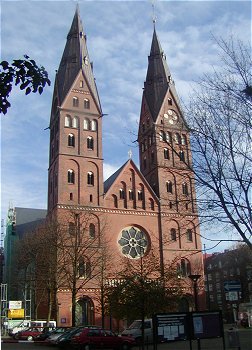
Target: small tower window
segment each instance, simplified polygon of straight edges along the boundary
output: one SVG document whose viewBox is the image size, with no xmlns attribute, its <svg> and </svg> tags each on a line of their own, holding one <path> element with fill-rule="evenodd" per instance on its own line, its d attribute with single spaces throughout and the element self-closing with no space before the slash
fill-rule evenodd
<svg viewBox="0 0 252 350">
<path fill-rule="evenodd" d="M 182 191 L 183 195 L 186 195 L 187 197 L 188 193 L 188 187 L 187 183 L 184 182 L 182 185 Z"/>
<path fill-rule="evenodd" d="M 162 129 L 160 132 L 160 141 L 166 141 L 165 133 Z"/>
<path fill-rule="evenodd" d="M 151 197 L 149 200 L 149 208 L 150 210 L 154 210 L 154 201 Z"/>
<path fill-rule="evenodd" d="M 191 229 L 187 229 L 186 233 L 187 241 L 188 241 L 192 242 L 193 240 L 192 230 Z"/>
<path fill-rule="evenodd" d="M 74 96 L 73 99 L 73 107 L 78 107 L 79 105 L 79 101 L 78 97 Z"/>
<path fill-rule="evenodd" d="M 175 228 L 171 228 L 170 232 L 170 236 L 172 241 L 176 241 L 177 238 L 176 235 L 177 237 L 176 233 L 176 229 Z"/>
<path fill-rule="evenodd" d="M 170 98 L 168 98 L 168 105 L 172 105 L 172 99 Z"/>
<path fill-rule="evenodd" d="M 91 150 L 93 150 L 94 146 L 94 142 L 93 137 L 89 136 L 87 138 L 87 148 Z"/>
<path fill-rule="evenodd" d="M 185 155 L 184 151 L 180 151 L 179 153 L 179 157 L 180 161 L 184 162 L 185 160 Z"/>
<path fill-rule="evenodd" d="M 93 201 L 93 196 L 94 195 L 90 194 L 90 200 L 89 200 L 91 204 Z"/>
<path fill-rule="evenodd" d="M 173 191 L 172 182 L 171 181 L 167 181 L 166 184 L 167 191 L 168 193 L 172 193 Z"/>
<path fill-rule="evenodd" d="M 79 123 L 78 122 L 78 117 L 74 117 L 73 119 L 72 126 L 74 128 L 78 128 Z"/>
<path fill-rule="evenodd" d="M 94 174 L 92 172 L 88 172 L 87 177 L 87 183 L 88 185 L 92 185 L 93 187 L 94 183 Z"/>
<path fill-rule="evenodd" d="M 68 114 L 65 118 L 65 127 L 71 127 L 72 125 L 72 121 L 70 116 Z"/>
<path fill-rule="evenodd" d="M 90 238 L 93 238 L 94 240 L 95 236 L 95 226 L 92 222 L 89 226 L 89 234 Z"/>
<path fill-rule="evenodd" d="M 174 136 L 174 139 L 176 144 L 180 144 L 181 142 L 180 136 L 177 132 Z"/>
<path fill-rule="evenodd" d="M 169 159 L 169 150 L 166 148 L 164 148 L 164 159 Z"/>
<path fill-rule="evenodd" d="M 182 145 L 186 145 L 187 143 L 186 135 L 183 134 L 181 137 L 181 141 Z"/>
<path fill-rule="evenodd" d="M 68 137 L 68 146 L 73 147 L 75 147 L 75 136 L 73 134 L 69 134 Z"/>
<path fill-rule="evenodd" d="M 79 264 L 78 269 L 79 276 L 80 278 L 84 278 L 86 279 L 91 278 L 91 266 L 89 261 L 84 259 L 82 256 L 79 260 Z"/>
<path fill-rule="evenodd" d="M 90 109 L 90 103 L 89 99 L 84 99 L 84 109 Z"/>
<path fill-rule="evenodd" d="M 97 129 L 97 121 L 96 120 L 92 120 L 91 123 L 91 129 L 92 131 L 96 131 Z"/>
<path fill-rule="evenodd" d="M 83 124 L 84 131 L 85 130 L 89 130 L 90 123 L 89 119 L 85 118 Z"/>
<path fill-rule="evenodd" d="M 143 168 L 146 169 L 147 165 L 147 161 L 146 157 L 144 157 L 143 162 Z"/>
<path fill-rule="evenodd" d="M 116 195 L 112 195 L 114 203 L 114 207 L 117 208 L 118 208 L 118 203 L 117 196 Z"/>
<path fill-rule="evenodd" d="M 73 170 L 71 169 L 69 169 L 68 172 L 68 183 L 70 184 L 74 184 L 75 180 L 75 174 Z"/>
<path fill-rule="evenodd" d="M 145 132 L 145 123 L 143 121 L 142 126 L 142 132 Z"/>
<path fill-rule="evenodd" d="M 73 193 L 70 193 L 69 199 L 72 201 L 73 199 Z"/>
<path fill-rule="evenodd" d="M 171 133 L 169 132 L 167 132 L 166 135 L 166 141 L 169 143 L 171 143 L 172 139 Z"/>
<path fill-rule="evenodd" d="M 80 88 L 83 88 L 84 87 L 84 83 L 83 80 L 80 80 Z"/>
</svg>

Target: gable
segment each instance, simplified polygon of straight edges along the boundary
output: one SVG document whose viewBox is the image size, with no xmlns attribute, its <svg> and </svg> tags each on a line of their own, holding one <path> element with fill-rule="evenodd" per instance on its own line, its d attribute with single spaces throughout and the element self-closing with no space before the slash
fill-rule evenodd
<svg viewBox="0 0 252 350">
<path fill-rule="evenodd" d="M 105 189 L 107 192 L 105 193 L 104 202 L 105 206 L 110 208 L 112 207 L 117 208 L 147 210 L 158 210 L 158 200 L 155 194 L 148 183 L 144 177 L 138 169 L 132 160 L 129 160 L 108 179 L 105 183 Z"/>
</svg>

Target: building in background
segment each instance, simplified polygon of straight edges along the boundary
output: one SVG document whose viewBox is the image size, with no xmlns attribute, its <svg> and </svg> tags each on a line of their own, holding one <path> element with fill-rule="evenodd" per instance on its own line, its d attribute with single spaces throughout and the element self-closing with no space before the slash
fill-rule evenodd
<svg viewBox="0 0 252 350">
<path fill-rule="evenodd" d="M 205 258 L 205 285 L 207 305 L 209 310 L 214 310 L 218 309 L 222 310 L 223 316 L 228 323 L 238 322 L 240 305 L 246 303 L 252 303 L 252 258 L 250 249 L 246 245 L 242 245 L 234 250 L 227 250 L 223 253 L 215 253 Z"/>
</svg>

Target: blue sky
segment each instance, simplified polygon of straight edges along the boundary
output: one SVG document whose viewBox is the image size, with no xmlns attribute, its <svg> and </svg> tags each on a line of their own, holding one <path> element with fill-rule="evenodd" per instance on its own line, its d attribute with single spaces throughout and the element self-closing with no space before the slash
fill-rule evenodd
<svg viewBox="0 0 252 350">
<path fill-rule="evenodd" d="M 47 181 L 49 130 L 43 130 L 49 126 L 49 121 L 55 71 L 58 67 L 75 10 L 77 1 L 1 1 L 1 60 L 12 60 L 27 54 L 47 69 L 53 85 L 40 96 L 32 94 L 26 97 L 17 89 L 13 90 L 11 98 L 12 106 L 7 115 L 1 118 L 1 218 L 6 219 L 9 205 L 24 207 L 47 208 Z M 133 153 L 133 159 L 138 165 L 138 149 L 135 142 L 138 125 L 143 84 L 146 76 L 147 62 L 153 31 L 151 1 L 79 1 L 80 12 L 87 38 L 87 42 L 90 58 L 94 64 L 94 72 L 104 114 L 109 114 L 103 118 L 103 150 L 105 179 L 127 160 L 129 148 Z M 251 29 L 251 3 L 247 1 L 228 1 L 155 1 L 155 9 L 157 20 L 156 27 L 159 38 L 167 57 L 167 61 L 176 84 L 177 91 L 182 101 L 186 102 L 195 81 L 203 74 L 210 71 L 221 64 L 216 45 L 212 40 L 212 36 L 227 38 L 231 35 L 246 42 L 250 41 Z M 222 250 L 231 244 L 224 243 L 209 252 Z M 202 239 L 208 249 L 217 243 Z M 202 230 L 202 235 L 207 237 L 209 233 Z M 214 239 L 218 238 L 217 234 L 209 237 Z"/>
</svg>

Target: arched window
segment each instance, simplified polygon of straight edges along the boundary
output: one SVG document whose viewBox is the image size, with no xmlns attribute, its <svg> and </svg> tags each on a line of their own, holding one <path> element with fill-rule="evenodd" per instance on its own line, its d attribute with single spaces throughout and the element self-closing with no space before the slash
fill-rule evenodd
<svg viewBox="0 0 252 350">
<path fill-rule="evenodd" d="M 75 116 L 73 119 L 72 126 L 74 128 L 78 128 L 79 122 L 78 117 Z"/>
<path fill-rule="evenodd" d="M 73 193 L 71 192 L 69 196 L 69 199 L 72 200 L 73 200 Z"/>
<path fill-rule="evenodd" d="M 185 277 L 189 275 L 190 273 L 190 262 L 186 259 L 181 259 L 180 263 L 178 264 L 177 265 L 177 272 L 180 277 Z"/>
<path fill-rule="evenodd" d="M 118 203 L 117 196 L 116 195 L 112 195 L 114 203 L 114 207 L 117 208 L 118 208 Z"/>
<path fill-rule="evenodd" d="M 192 242 L 193 241 L 193 237 L 192 230 L 191 229 L 187 229 L 186 233 L 187 241 Z"/>
<path fill-rule="evenodd" d="M 96 120 L 92 120 L 91 123 L 91 129 L 92 131 L 96 131 L 97 129 L 97 121 Z"/>
<path fill-rule="evenodd" d="M 73 99 L 73 107 L 78 107 L 79 105 L 79 101 L 78 97 L 74 96 Z"/>
<path fill-rule="evenodd" d="M 169 159 L 169 150 L 166 148 L 164 148 L 164 159 Z"/>
<path fill-rule="evenodd" d="M 172 136 L 170 132 L 167 132 L 166 135 L 166 141 L 169 143 L 171 143 L 172 139 Z"/>
<path fill-rule="evenodd" d="M 84 131 L 85 130 L 89 130 L 90 124 L 90 123 L 89 119 L 85 118 L 83 124 Z"/>
<path fill-rule="evenodd" d="M 144 191 L 140 190 L 138 192 L 138 200 L 142 201 L 143 199 L 143 192 Z"/>
<path fill-rule="evenodd" d="M 182 185 L 182 191 L 183 195 L 186 195 L 187 197 L 188 193 L 188 187 L 187 183 L 184 182 Z"/>
<path fill-rule="evenodd" d="M 179 157 L 180 161 L 183 161 L 184 163 L 185 159 L 185 155 L 184 151 L 180 151 L 179 153 Z"/>
<path fill-rule="evenodd" d="M 119 198 L 121 199 L 125 199 L 125 193 L 123 189 L 120 189 L 119 192 Z"/>
<path fill-rule="evenodd" d="M 73 236 L 74 234 L 75 236 L 75 224 L 73 222 L 69 222 L 68 226 L 68 230 L 69 234 Z"/>
<path fill-rule="evenodd" d="M 73 170 L 71 169 L 69 169 L 68 172 L 68 183 L 70 184 L 74 184 L 75 180 L 75 174 Z"/>
<path fill-rule="evenodd" d="M 181 139 L 179 134 L 177 133 L 174 135 L 174 139 L 176 144 L 180 144 L 181 142 L 180 141 Z"/>
<path fill-rule="evenodd" d="M 92 185 L 93 187 L 94 183 L 94 174 L 92 172 L 88 172 L 87 175 L 87 183 L 88 185 Z"/>
<path fill-rule="evenodd" d="M 164 131 L 162 129 L 160 132 L 160 141 L 166 141 L 166 136 Z"/>
<path fill-rule="evenodd" d="M 93 150 L 94 146 L 94 142 L 93 137 L 89 136 L 87 138 L 87 149 L 89 149 Z"/>
<path fill-rule="evenodd" d="M 154 201 L 151 197 L 149 200 L 149 208 L 150 210 L 154 210 Z"/>
<path fill-rule="evenodd" d="M 66 116 L 65 117 L 65 127 L 71 127 L 72 125 L 72 121 L 70 116 L 68 115 Z"/>
<path fill-rule="evenodd" d="M 177 237 L 176 233 L 176 229 L 175 228 L 171 228 L 170 232 L 170 236 L 172 241 L 176 241 Z"/>
<path fill-rule="evenodd" d="M 133 200 L 134 198 L 134 192 L 131 190 L 129 190 L 129 200 Z"/>
<path fill-rule="evenodd" d="M 168 105 L 172 105 L 172 99 L 170 98 L 168 98 Z"/>
<path fill-rule="evenodd" d="M 186 135 L 183 134 L 181 137 L 181 141 L 182 145 L 186 145 L 187 143 Z"/>
<path fill-rule="evenodd" d="M 82 88 L 84 87 L 84 81 L 82 80 L 80 80 L 80 84 L 79 87 Z"/>
<path fill-rule="evenodd" d="M 82 257 L 79 260 L 78 273 L 80 278 L 90 278 L 91 276 L 91 266 L 90 262 Z"/>
<path fill-rule="evenodd" d="M 89 99 L 84 99 L 84 109 L 90 109 L 90 103 Z"/>
<path fill-rule="evenodd" d="M 172 193 L 173 191 L 172 182 L 171 181 L 167 181 L 166 184 L 167 191 L 168 193 Z"/>
<path fill-rule="evenodd" d="M 68 137 L 68 146 L 75 147 L 75 136 L 73 134 L 69 134 Z"/>
<path fill-rule="evenodd" d="M 95 236 L 95 226 L 92 222 L 89 226 L 89 234 L 90 238 L 93 238 L 94 240 Z"/>
</svg>

